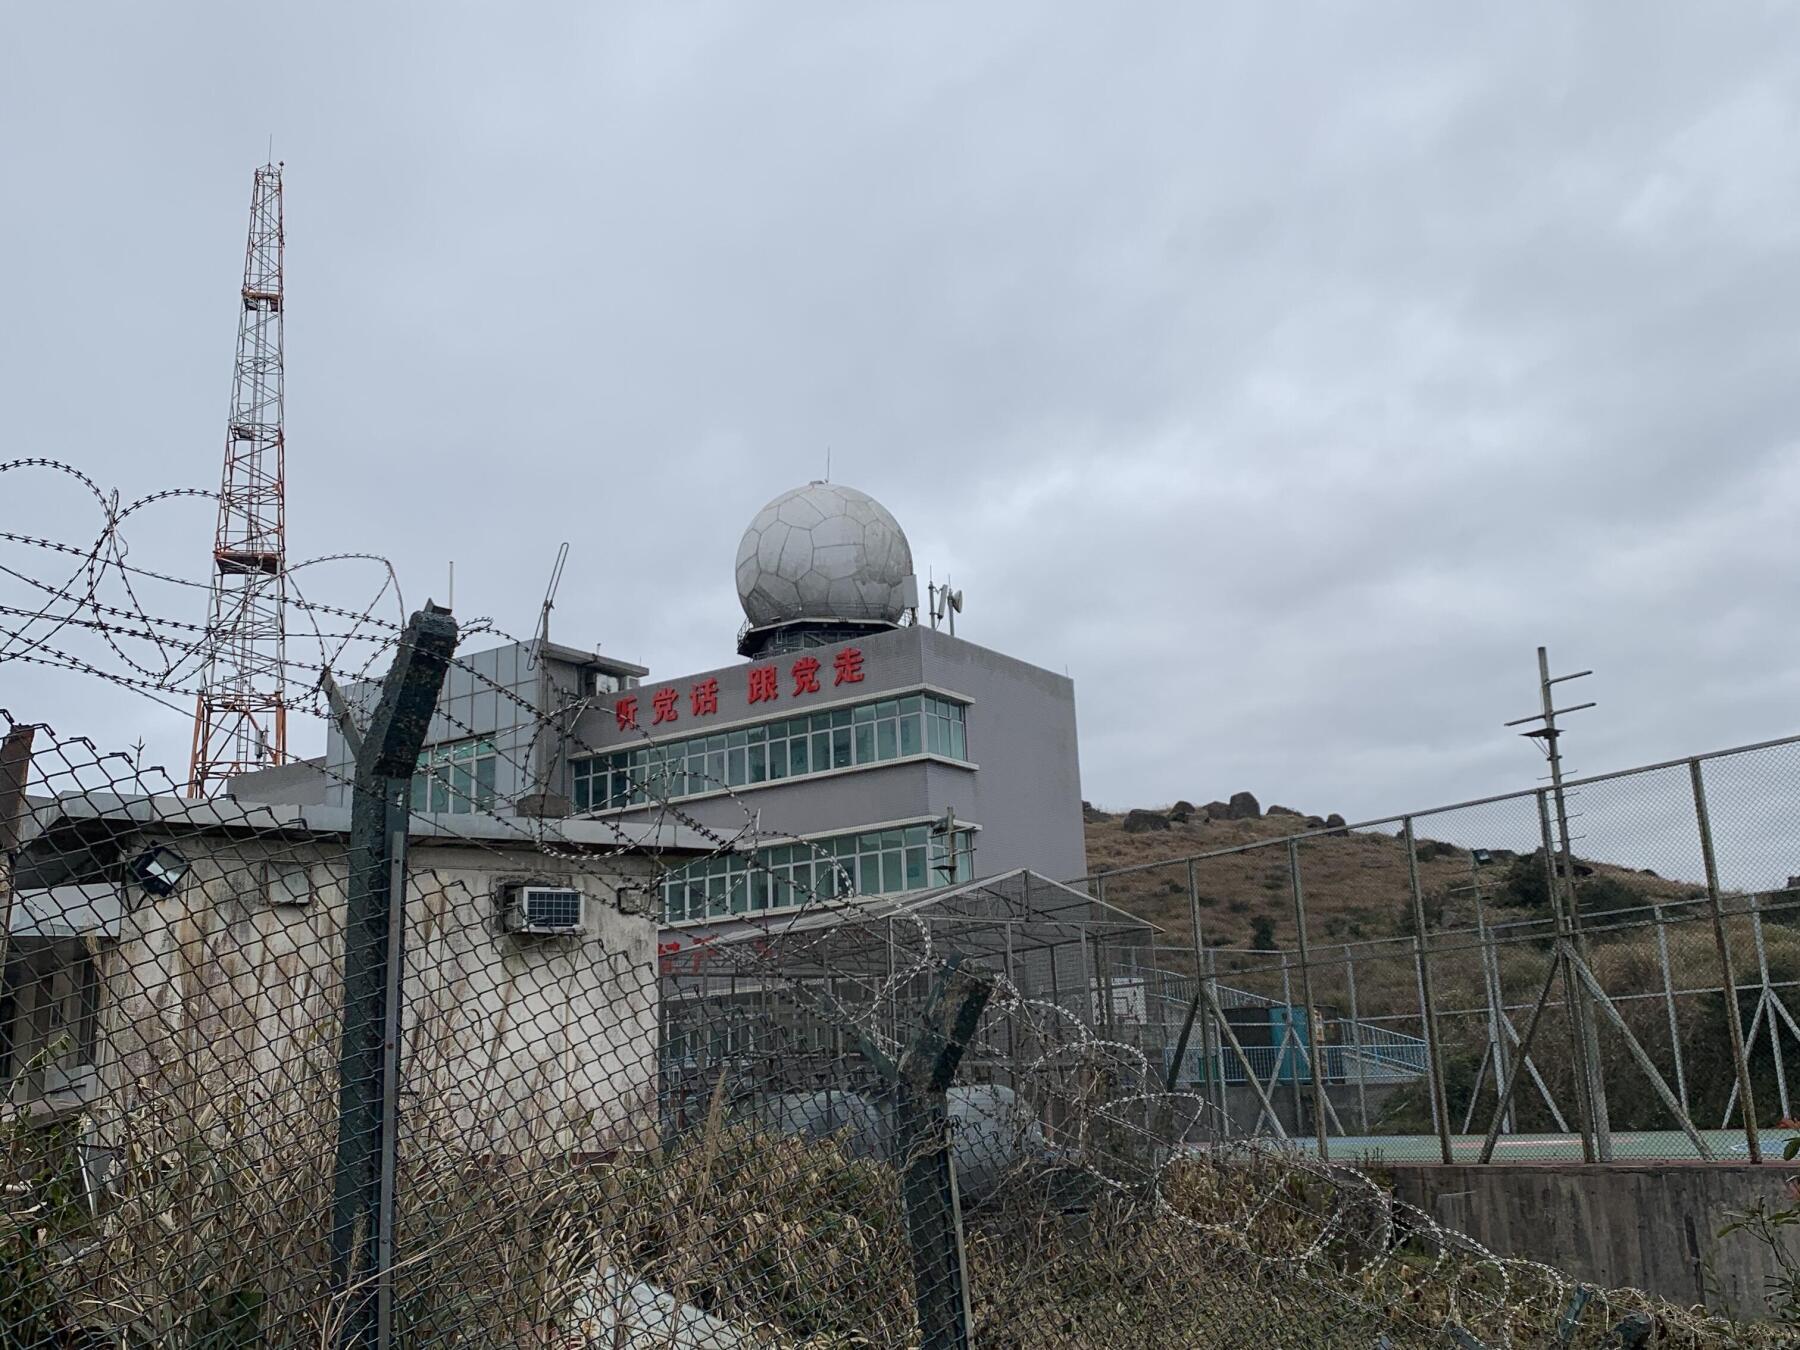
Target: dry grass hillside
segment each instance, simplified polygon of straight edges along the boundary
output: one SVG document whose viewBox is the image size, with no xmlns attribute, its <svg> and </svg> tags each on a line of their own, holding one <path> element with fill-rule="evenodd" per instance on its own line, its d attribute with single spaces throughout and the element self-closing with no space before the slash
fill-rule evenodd
<svg viewBox="0 0 1800 1350">
<path fill-rule="evenodd" d="M 1354 941 L 1411 933 L 1409 877 L 1404 842 L 1393 833 L 1328 834 L 1299 845 L 1310 934 L 1313 943 Z M 1204 808 L 1182 809 L 1117 813 L 1088 810 L 1085 841 L 1090 872 L 1162 861 L 1280 839 L 1307 830 L 1311 819 L 1294 813 L 1211 819 Z M 1291 948 L 1296 936 L 1286 848 L 1276 845 L 1200 859 L 1194 864 L 1204 936 L 1209 946 L 1249 947 L 1260 934 L 1264 944 Z M 1166 929 L 1163 941 L 1185 946 L 1193 941 L 1185 862 L 1106 881 L 1106 897 Z M 1419 834 L 1420 877 L 1431 925 L 1473 923 L 1469 850 Z M 1596 862 L 1579 863 L 1585 911 L 1692 897 L 1697 885 Z M 1491 920 L 1532 918 L 1543 912 L 1509 883 L 1541 873 L 1541 862 L 1498 850 L 1480 877 Z M 1128 833 L 1126 821 L 1131 816 L 1173 818 L 1167 828 Z"/>
</svg>

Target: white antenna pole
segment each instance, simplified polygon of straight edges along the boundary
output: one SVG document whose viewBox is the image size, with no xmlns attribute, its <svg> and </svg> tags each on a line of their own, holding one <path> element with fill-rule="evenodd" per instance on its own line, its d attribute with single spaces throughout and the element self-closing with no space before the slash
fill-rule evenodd
<svg viewBox="0 0 1800 1350">
<path fill-rule="evenodd" d="M 447 608 L 454 611 L 454 560 L 448 562 Z"/>
</svg>

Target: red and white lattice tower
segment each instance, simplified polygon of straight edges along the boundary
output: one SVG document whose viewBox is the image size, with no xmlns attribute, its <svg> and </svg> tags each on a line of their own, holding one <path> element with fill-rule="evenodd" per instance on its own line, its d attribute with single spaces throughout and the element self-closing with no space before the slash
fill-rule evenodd
<svg viewBox="0 0 1800 1350">
<path fill-rule="evenodd" d="M 206 661 L 196 715 L 188 792 L 197 798 L 218 791 L 228 777 L 286 761 L 284 433 L 283 429 L 283 230 L 281 165 L 263 165 L 255 173 L 216 538 Z"/>
</svg>

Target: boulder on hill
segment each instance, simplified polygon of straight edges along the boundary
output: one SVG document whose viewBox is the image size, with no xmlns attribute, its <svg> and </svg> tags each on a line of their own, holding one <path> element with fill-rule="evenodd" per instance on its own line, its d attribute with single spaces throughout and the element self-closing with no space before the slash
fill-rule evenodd
<svg viewBox="0 0 1800 1350">
<path fill-rule="evenodd" d="M 1282 805 L 1270 804 L 1265 813 L 1270 816 L 1278 816 L 1300 817 L 1302 813 Z"/>
<path fill-rule="evenodd" d="M 1215 800 L 1207 804 L 1203 809 L 1204 817 L 1210 821 L 1221 821 L 1231 818 L 1229 804 L 1223 801 Z"/>
<path fill-rule="evenodd" d="M 1321 829 L 1325 827 L 1326 823 L 1323 818 L 1315 815 L 1310 815 L 1305 818 L 1305 825 L 1310 829 Z"/>
<path fill-rule="evenodd" d="M 1110 821 L 1114 819 L 1113 815 L 1097 808 L 1087 801 L 1083 799 L 1081 806 L 1084 823 L 1101 823 Z"/>
<path fill-rule="evenodd" d="M 1233 794 L 1227 806 L 1226 819 L 1258 819 L 1262 814 L 1260 805 L 1254 795 L 1246 790 Z"/>
<path fill-rule="evenodd" d="M 1190 816 L 1197 814 L 1197 808 L 1189 801 L 1182 799 L 1174 803 L 1168 812 L 1172 816 L 1180 812 Z"/>
<path fill-rule="evenodd" d="M 1346 827 L 1346 821 L 1342 815 L 1334 812 L 1325 817 L 1324 824 L 1327 828 L 1340 829 Z"/>
<path fill-rule="evenodd" d="M 1157 812 L 1143 809 L 1132 809 L 1124 816 L 1123 829 L 1125 833 L 1132 834 L 1168 830 L 1170 826 L 1169 817 Z"/>
<path fill-rule="evenodd" d="M 1194 810 L 1188 803 L 1179 803 L 1168 811 L 1167 818 L 1172 824 L 1183 825 L 1189 824 L 1194 818 Z"/>
</svg>

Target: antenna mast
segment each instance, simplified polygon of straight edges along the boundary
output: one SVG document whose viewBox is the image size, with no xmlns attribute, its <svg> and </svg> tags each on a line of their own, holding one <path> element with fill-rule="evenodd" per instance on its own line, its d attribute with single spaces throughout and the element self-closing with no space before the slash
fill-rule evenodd
<svg viewBox="0 0 1800 1350">
<path fill-rule="evenodd" d="M 283 426 L 283 225 L 281 164 L 266 164 L 255 171 L 216 537 L 207 640 L 209 644 L 195 719 L 188 794 L 196 798 L 218 791 L 228 777 L 286 761 L 284 430 Z"/>
</svg>

